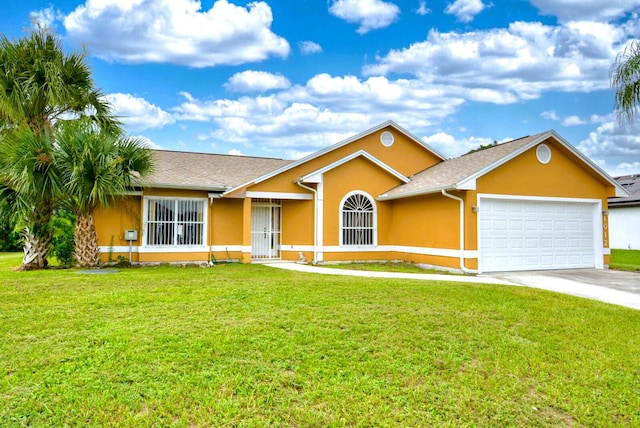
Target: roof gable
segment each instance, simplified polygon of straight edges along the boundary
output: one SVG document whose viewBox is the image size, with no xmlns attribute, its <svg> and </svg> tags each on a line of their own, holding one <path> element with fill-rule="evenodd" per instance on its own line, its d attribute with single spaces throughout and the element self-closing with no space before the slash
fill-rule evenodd
<svg viewBox="0 0 640 428">
<path fill-rule="evenodd" d="M 245 182 L 238 186 L 226 192 L 225 195 L 229 195 L 249 186 L 255 185 L 274 177 L 319 158 L 327 154 L 335 151 L 349 144 L 362 139 L 383 129 L 389 127 L 402 134 L 410 140 L 429 152 L 437 158 L 444 161 L 446 157 L 400 126 L 392 121 L 387 121 L 374 127 L 328 147 L 313 153 L 301 159 L 269 172 L 255 179 Z M 394 169 L 389 167 L 392 171 Z"/>
<path fill-rule="evenodd" d="M 343 158 L 324 167 L 307 174 L 296 181 L 306 183 L 319 183 L 321 179 L 320 176 L 325 173 L 354 159 L 360 157 L 364 157 L 385 171 L 394 176 L 404 183 L 408 183 L 411 180 L 389 166 L 363 150 L 356 151 L 350 155 Z"/>
<path fill-rule="evenodd" d="M 425 170 L 411 177 L 411 183 L 401 185 L 379 196 L 379 200 L 388 200 L 438 192 L 444 189 L 475 190 L 477 179 L 546 140 L 552 138 L 583 162 L 590 169 L 616 188 L 616 195 L 627 195 L 626 191 L 610 176 L 555 132 L 551 130 L 545 132 L 499 144 L 495 146 L 448 160 Z"/>
</svg>

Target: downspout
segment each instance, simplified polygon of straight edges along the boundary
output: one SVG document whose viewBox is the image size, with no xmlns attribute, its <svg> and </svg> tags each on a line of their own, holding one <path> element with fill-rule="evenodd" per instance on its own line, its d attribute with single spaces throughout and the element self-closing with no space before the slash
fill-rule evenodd
<svg viewBox="0 0 640 428">
<path fill-rule="evenodd" d="M 479 271 L 466 268 L 465 263 L 464 253 L 465 237 L 465 229 L 464 225 L 465 221 L 464 214 L 464 200 L 461 198 L 447 193 L 445 189 L 441 190 L 443 196 L 459 201 L 460 211 L 460 267 L 463 272 L 469 274 L 477 274 Z"/>
<path fill-rule="evenodd" d="M 213 265 L 212 260 L 212 221 L 211 221 L 213 213 L 212 212 L 212 207 L 214 198 L 213 197 L 209 197 L 209 202 L 208 219 L 207 224 L 208 232 L 207 230 L 208 252 L 208 263 L 211 267 L 212 263 Z"/>
<path fill-rule="evenodd" d="M 303 188 L 312 192 L 314 196 L 314 211 L 313 234 L 313 259 L 312 263 L 316 265 L 317 259 L 317 220 L 318 212 L 317 205 L 318 207 L 317 198 L 317 191 L 311 187 L 304 185 L 300 180 L 296 180 L 295 183 L 302 188 Z"/>
</svg>

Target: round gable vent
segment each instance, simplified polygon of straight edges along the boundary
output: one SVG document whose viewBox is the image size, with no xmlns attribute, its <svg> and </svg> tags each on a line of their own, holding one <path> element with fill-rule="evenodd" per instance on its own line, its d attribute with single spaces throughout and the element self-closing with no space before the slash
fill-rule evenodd
<svg viewBox="0 0 640 428">
<path fill-rule="evenodd" d="M 394 137 L 392 133 L 387 131 L 384 131 L 380 136 L 380 140 L 382 144 L 386 147 L 390 147 L 394 142 Z"/>
<path fill-rule="evenodd" d="M 545 144 L 541 144 L 537 146 L 536 151 L 536 155 L 539 162 L 543 164 L 547 164 L 551 159 L 551 151 L 549 147 Z"/>
</svg>

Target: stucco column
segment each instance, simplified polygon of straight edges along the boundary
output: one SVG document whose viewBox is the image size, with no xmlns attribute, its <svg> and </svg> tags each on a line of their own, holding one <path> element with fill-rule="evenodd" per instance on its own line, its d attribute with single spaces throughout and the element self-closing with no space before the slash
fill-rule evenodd
<svg viewBox="0 0 640 428">
<path fill-rule="evenodd" d="M 242 234 L 242 263 L 251 263 L 251 226 L 252 204 L 252 198 L 246 197 L 243 202 Z"/>
</svg>

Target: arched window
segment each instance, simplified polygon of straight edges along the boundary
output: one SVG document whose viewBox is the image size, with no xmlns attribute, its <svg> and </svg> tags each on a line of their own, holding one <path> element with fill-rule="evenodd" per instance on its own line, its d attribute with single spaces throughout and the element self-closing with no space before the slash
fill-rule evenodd
<svg viewBox="0 0 640 428">
<path fill-rule="evenodd" d="M 372 246 L 376 245 L 377 237 L 377 226 L 376 209 L 375 204 L 370 196 L 362 192 L 352 192 L 343 199 L 341 207 L 341 245 L 350 246 Z"/>
</svg>

